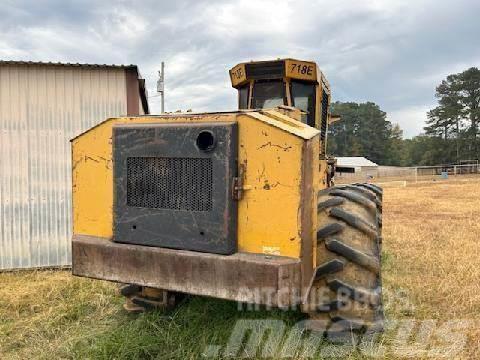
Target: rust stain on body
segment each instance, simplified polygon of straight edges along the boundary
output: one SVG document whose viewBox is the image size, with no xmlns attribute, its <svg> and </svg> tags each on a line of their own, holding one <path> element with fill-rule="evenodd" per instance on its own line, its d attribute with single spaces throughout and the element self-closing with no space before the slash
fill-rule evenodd
<svg viewBox="0 0 480 360">
<path fill-rule="evenodd" d="M 270 143 L 272 142 L 268 142 L 258 147 L 257 150 L 264 149 L 262 148 L 269 147 L 273 147 L 278 148 L 284 151 L 288 151 L 293 148 L 291 147 L 293 146 L 283 146 L 276 144 Z"/>
</svg>

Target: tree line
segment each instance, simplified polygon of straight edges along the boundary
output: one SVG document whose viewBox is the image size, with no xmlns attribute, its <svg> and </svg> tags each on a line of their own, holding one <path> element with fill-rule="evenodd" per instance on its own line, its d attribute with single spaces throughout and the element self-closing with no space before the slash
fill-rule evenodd
<svg viewBox="0 0 480 360">
<path fill-rule="evenodd" d="M 337 156 L 364 156 L 380 165 L 403 166 L 434 165 L 441 165 L 476 162 L 480 157 L 480 140 L 478 134 L 478 129 L 480 121 L 480 69 L 473 67 L 457 74 L 451 74 L 437 86 L 435 95 L 438 100 L 438 105 L 427 113 L 427 122 L 423 133 L 410 139 L 403 139 L 403 132 L 398 124 L 393 124 L 388 120 L 385 112 L 375 103 L 336 102 L 332 104 L 332 113 L 341 116 L 341 120 L 330 125 L 328 141 L 328 153 Z"/>
</svg>

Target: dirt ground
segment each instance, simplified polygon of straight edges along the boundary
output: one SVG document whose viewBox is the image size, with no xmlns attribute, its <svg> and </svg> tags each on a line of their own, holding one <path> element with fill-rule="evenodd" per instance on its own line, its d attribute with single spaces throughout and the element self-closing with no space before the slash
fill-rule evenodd
<svg viewBox="0 0 480 360">
<path fill-rule="evenodd" d="M 378 358 L 480 358 L 480 180 L 457 181 L 449 180 L 412 184 L 403 187 L 386 187 L 384 192 L 383 233 L 383 265 L 384 301 L 387 319 L 390 324 L 385 333 L 373 346 L 369 353 L 352 350 L 341 357 L 351 359 Z M 109 283 L 71 277 L 68 271 L 25 271 L 0 274 L 0 359 L 41 359 L 66 358 L 115 359 L 170 358 L 189 359 L 201 358 L 206 345 L 226 343 L 236 321 L 246 318 L 263 319 L 280 319 L 290 326 L 301 318 L 298 314 L 280 311 L 248 313 L 239 311 L 235 303 L 224 301 L 192 297 L 171 313 L 157 313 L 134 315 L 124 313 L 121 307 L 122 299 L 116 295 L 115 286 Z M 299 354 L 294 358 L 305 358 Z M 314 358 L 324 358 L 321 354 Z"/>
</svg>

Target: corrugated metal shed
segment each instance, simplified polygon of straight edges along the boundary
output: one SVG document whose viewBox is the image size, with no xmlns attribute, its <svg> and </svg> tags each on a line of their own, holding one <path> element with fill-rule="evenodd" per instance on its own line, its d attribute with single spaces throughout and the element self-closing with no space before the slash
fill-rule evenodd
<svg viewBox="0 0 480 360">
<path fill-rule="evenodd" d="M 0 61 L 0 269 L 6 269 L 69 265 L 71 261 L 70 243 L 71 233 L 71 157 L 69 139 L 108 117 L 148 113 L 148 106 L 144 83 L 139 77 L 136 66 L 42 63 L 10 61 Z"/>
</svg>

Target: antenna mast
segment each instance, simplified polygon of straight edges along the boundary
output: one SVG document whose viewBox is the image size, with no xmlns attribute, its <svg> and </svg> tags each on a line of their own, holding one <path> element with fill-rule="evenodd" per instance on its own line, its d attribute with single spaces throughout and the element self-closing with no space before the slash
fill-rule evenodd
<svg viewBox="0 0 480 360">
<path fill-rule="evenodd" d="M 157 82 L 157 91 L 160 95 L 161 99 L 161 113 L 164 113 L 164 98 L 165 94 L 164 83 L 164 63 L 162 60 L 161 65 L 161 69 L 159 72 L 159 78 Z"/>
</svg>

